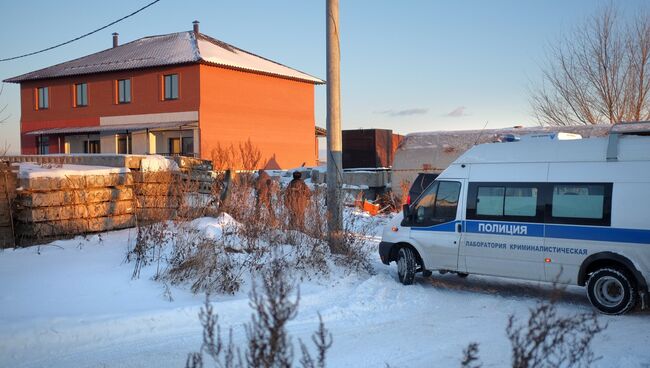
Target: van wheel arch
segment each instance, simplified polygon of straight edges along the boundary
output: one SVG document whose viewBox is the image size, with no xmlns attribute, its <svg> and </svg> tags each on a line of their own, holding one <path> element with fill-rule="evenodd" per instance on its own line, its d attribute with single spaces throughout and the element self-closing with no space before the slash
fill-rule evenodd
<svg viewBox="0 0 650 368">
<path fill-rule="evenodd" d="M 416 248 L 411 245 L 412 244 L 401 242 L 403 243 L 397 243 L 391 248 L 390 257 L 390 261 L 394 261 L 397 262 L 399 249 L 406 247 L 412 249 L 416 257 L 416 263 L 421 267 L 424 269 L 424 263 L 419 253 Z"/>
<path fill-rule="evenodd" d="M 590 273 L 591 273 L 600 268 L 606 267 L 617 266 L 628 272 L 633 278 L 636 283 L 638 290 L 644 291 L 648 289 L 646 281 L 640 272 L 636 268 L 632 262 L 627 258 L 619 254 L 611 252 L 601 252 L 599 253 L 593 254 L 583 261 L 579 271 L 577 281 L 579 286 L 585 286 Z"/>
</svg>

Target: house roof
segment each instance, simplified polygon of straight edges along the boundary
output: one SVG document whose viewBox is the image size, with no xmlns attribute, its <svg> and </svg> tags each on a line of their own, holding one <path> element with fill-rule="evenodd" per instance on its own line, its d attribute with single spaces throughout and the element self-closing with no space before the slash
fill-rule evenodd
<svg viewBox="0 0 650 368">
<path fill-rule="evenodd" d="M 241 49 L 203 34 L 188 31 L 163 35 L 146 37 L 115 47 L 76 59 L 8 79 L 4 82 L 17 83 L 26 81 L 91 74 L 190 63 L 201 63 L 252 72 L 316 84 L 325 84 L 323 80 Z"/>
</svg>

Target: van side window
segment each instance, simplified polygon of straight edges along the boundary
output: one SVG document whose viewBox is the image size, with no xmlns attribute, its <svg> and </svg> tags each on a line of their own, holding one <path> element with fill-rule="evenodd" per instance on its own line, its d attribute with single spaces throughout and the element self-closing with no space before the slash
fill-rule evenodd
<svg viewBox="0 0 650 368">
<path fill-rule="evenodd" d="M 414 225 L 425 226 L 429 226 L 456 220 L 458 202 L 461 186 L 460 182 L 446 181 L 440 181 L 432 183 L 413 206 L 413 221 Z"/>
<path fill-rule="evenodd" d="M 514 188 L 510 187 L 506 189 L 504 207 L 504 216 L 535 216 L 537 207 L 537 203 L 538 189 L 530 187 L 516 187 Z"/>
<path fill-rule="evenodd" d="M 543 209 L 541 191 L 541 184 L 535 183 L 470 183 L 468 197 L 467 218 L 488 220 L 507 221 L 543 222 Z"/>
<path fill-rule="evenodd" d="M 504 198 L 504 194 L 505 192 L 504 187 L 482 187 L 484 186 L 478 188 L 478 194 L 476 208 L 476 215 L 499 216 L 503 216 Z"/>
<path fill-rule="evenodd" d="M 564 183 L 560 184 L 552 184 L 552 197 L 550 222 L 556 223 L 577 224 L 610 225 L 611 205 L 611 194 L 612 188 L 611 184 L 567 184 Z"/>
</svg>

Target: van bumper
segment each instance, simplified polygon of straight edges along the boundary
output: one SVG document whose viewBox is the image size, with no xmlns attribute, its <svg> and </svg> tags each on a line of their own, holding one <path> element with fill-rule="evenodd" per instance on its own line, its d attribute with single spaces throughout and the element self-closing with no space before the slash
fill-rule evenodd
<svg viewBox="0 0 650 368">
<path fill-rule="evenodd" d="M 382 263 L 386 264 L 387 265 L 392 261 L 391 256 L 391 252 L 392 248 L 395 244 L 396 243 L 382 241 L 379 245 L 379 253 Z"/>
</svg>

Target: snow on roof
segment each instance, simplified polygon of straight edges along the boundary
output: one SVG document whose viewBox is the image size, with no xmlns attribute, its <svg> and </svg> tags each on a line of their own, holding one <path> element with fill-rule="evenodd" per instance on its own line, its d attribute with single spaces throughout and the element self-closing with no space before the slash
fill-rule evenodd
<svg viewBox="0 0 650 368">
<path fill-rule="evenodd" d="M 179 167 L 175 161 L 159 155 L 150 155 L 145 157 L 141 161 L 141 170 L 144 172 L 172 171 L 179 171 Z"/>
<path fill-rule="evenodd" d="M 24 179 L 45 177 L 54 178 L 62 178 L 76 176 L 99 175 L 106 175 L 116 173 L 126 173 L 131 171 L 127 168 L 118 168 L 102 166 L 79 165 L 65 164 L 61 165 L 43 164 L 44 165 L 30 162 L 19 163 L 19 168 L 18 177 Z"/>
<path fill-rule="evenodd" d="M 470 149 L 459 157 L 455 162 L 460 163 L 505 163 L 560 162 L 601 162 L 606 161 L 608 139 L 601 137 L 587 139 L 571 140 L 531 140 L 519 142 L 501 143 L 490 143 L 478 145 Z M 618 161 L 650 161 L 650 137 L 629 135 L 621 138 L 619 145 L 618 156 Z"/>
<path fill-rule="evenodd" d="M 494 142 L 498 136 L 502 135 L 511 134 L 521 136 L 533 134 L 549 133 L 554 132 L 562 132 L 579 134 L 584 138 L 606 136 L 612 125 L 584 125 L 582 126 L 538 127 L 507 128 L 495 129 L 423 132 L 411 133 L 405 136 L 399 147 L 400 150 L 407 149 L 447 148 L 451 151 L 464 151 L 477 144 Z"/>
<path fill-rule="evenodd" d="M 324 81 L 299 71 L 249 52 L 243 50 L 223 42 L 201 34 L 196 41 L 201 59 L 207 63 L 239 69 L 260 72 L 273 75 L 287 77 L 299 80 L 311 82 L 317 84 L 322 84 Z"/>
<path fill-rule="evenodd" d="M 171 65 L 191 63 L 203 63 L 265 74 L 317 84 L 324 84 L 323 80 L 243 50 L 218 40 L 202 34 L 196 36 L 193 31 L 146 37 L 128 43 L 79 58 L 5 80 L 5 82 L 18 83 L 25 81 L 126 70 Z"/>
</svg>

